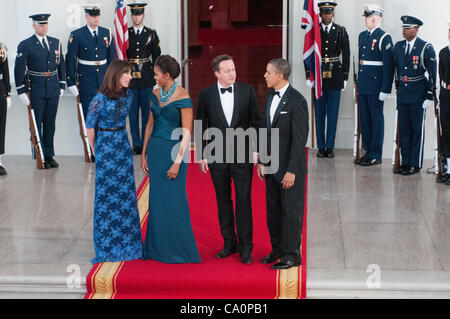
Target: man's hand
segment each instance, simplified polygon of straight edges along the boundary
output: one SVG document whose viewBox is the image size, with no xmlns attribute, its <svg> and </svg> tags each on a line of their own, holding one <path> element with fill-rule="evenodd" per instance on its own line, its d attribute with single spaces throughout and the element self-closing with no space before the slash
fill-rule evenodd
<svg viewBox="0 0 450 319">
<path fill-rule="evenodd" d="M 430 107 L 434 105 L 434 102 L 431 100 L 425 100 L 422 106 L 423 109 L 425 110 Z"/>
<path fill-rule="evenodd" d="M 281 183 L 282 184 L 282 188 L 286 190 L 291 188 L 294 185 L 295 181 L 295 174 L 289 173 L 291 172 L 286 172 L 286 173 Z"/>
<path fill-rule="evenodd" d="M 64 93 L 64 89 L 60 89 L 60 95 L 61 97 Z"/>
<path fill-rule="evenodd" d="M 389 94 L 381 92 L 380 92 L 379 96 L 379 100 L 381 101 L 385 101 L 385 100 L 389 95 Z"/>
<path fill-rule="evenodd" d="M 314 87 L 314 83 L 312 82 L 308 79 L 307 81 L 306 79 L 306 84 L 309 88 L 313 88 Z"/>
<path fill-rule="evenodd" d="M 8 110 L 11 106 L 12 105 L 11 96 L 8 96 L 7 99 L 7 108 Z"/>
<path fill-rule="evenodd" d="M 209 170 L 208 163 L 206 159 L 203 159 L 200 163 L 200 170 L 204 173 L 206 174 Z"/>
<path fill-rule="evenodd" d="M 19 98 L 22 103 L 26 106 L 30 105 L 30 101 L 26 93 L 23 93 L 19 95 Z"/>
<path fill-rule="evenodd" d="M 342 90 L 343 92 L 347 87 L 347 81 L 344 80 L 344 86 Z"/>
<path fill-rule="evenodd" d="M 262 180 L 264 180 L 265 175 L 264 172 L 264 165 L 262 164 L 257 164 L 257 173 L 258 177 Z"/>
<path fill-rule="evenodd" d="M 68 88 L 71 93 L 75 96 L 78 96 L 79 94 L 79 92 L 76 86 L 74 85 L 72 86 L 71 86 Z"/>
</svg>

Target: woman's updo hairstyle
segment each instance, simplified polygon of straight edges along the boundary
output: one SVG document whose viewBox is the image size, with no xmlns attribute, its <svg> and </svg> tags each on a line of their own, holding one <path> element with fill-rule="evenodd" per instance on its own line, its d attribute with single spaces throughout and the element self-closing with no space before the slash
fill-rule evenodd
<svg viewBox="0 0 450 319">
<path fill-rule="evenodd" d="M 154 66 L 159 68 L 163 74 L 164 74 L 168 73 L 172 79 L 176 79 L 180 74 L 181 71 L 179 63 L 174 58 L 169 55 L 160 55 L 156 60 L 154 64 Z"/>
</svg>

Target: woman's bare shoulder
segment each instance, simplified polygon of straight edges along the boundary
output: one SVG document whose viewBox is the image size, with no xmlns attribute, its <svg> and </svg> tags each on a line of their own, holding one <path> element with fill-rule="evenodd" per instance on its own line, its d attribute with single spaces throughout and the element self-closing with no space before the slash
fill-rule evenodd
<svg viewBox="0 0 450 319">
<path fill-rule="evenodd" d="M 181 86 L 178 86 L 177 91 L 177 95 L 178 99 L 181 99 L 190 98 L 190 96 L 187 90 Z"/>
</svg>

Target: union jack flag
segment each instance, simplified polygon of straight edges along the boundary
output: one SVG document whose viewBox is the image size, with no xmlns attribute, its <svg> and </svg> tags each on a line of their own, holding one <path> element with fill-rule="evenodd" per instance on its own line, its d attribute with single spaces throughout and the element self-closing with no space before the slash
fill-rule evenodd
<svg viewBox="0 0 450 319">
<path fill-rule="evenodd" d="M 126 17 L 126 7 L 124 4 L 124 0 L 116 0 L 116 6 L 114 24 L 114 35 L 116 51 L 117 52 L 116 57 L 121 60 L 126 60 L 126 51 L 129 47 L 129 43 L 128 28 Z"/>
<path fill-rule="evenodd" d="M 302 28 L 306 30 L 304 43 L 303 58 L 305 64 L 310 70 L 310 81 L 314 83 L 315 91 L 315 95 L 318 100 L 322 96 L 322 87 L 321 66 L 322 62 L 321 53 L 321 39 L 319 19 L 319 15 L 318 0 L 305 0 L 302 21 Z"/>
</svg>

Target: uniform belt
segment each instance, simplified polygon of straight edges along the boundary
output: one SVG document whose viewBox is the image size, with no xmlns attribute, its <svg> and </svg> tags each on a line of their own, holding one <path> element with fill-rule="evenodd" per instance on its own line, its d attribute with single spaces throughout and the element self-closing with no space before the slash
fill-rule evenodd
<svg viewBox="0 0 450 319">
<path fill-rule="evenodd" d="M 423 75 L 419 76 L 411 77 L 404 76 L 400 76 L 400 80 L 404 82 L 414 82 L 419 81 L 425 79 L 425 76 Z"/>
<path fill-rule="evenodd" d="M 339 57 L 325 57 L 327 58 L 322 58 L 322 62 L 326 63 L 333 62 L 340 62 L 340 61 Z"/>
<path fill-rule="evenodd" d="M 49 77 L 57 75 L 58 71 L 57 70 L 45 72 L 38 72 L 30 70 L 28 70 L 29 75 L 40 77 Z"/>
<path fill-rule="evenodd" d="M 362 65 L 375 66 L 383 66 L 383 61 L 374 61 L 360 60 L 360 64 Z"/>
<path fill-rule="evenodd" d="M 128 59 L 129 62 L 135 64 L 145 63 L 151 60 L 150 59 L 148 56 L 148 58 L 140 59 Z"/>
<path fill-rule="evenodd" d="M 103 65 L 107 63 L 107 59 L 106 59 L 99 61 L 88 61 L 80 59 L 78 59 L 78 62 L 83 65 L 96 66 L 98 66 Z"/>
<path fill-rule="evenodd" d="M 125 130 L 126 128 L 124 125 L 123 127 L 109 128 L 99 128 L 99 131 L 116 131 Z"/>
</svg>

